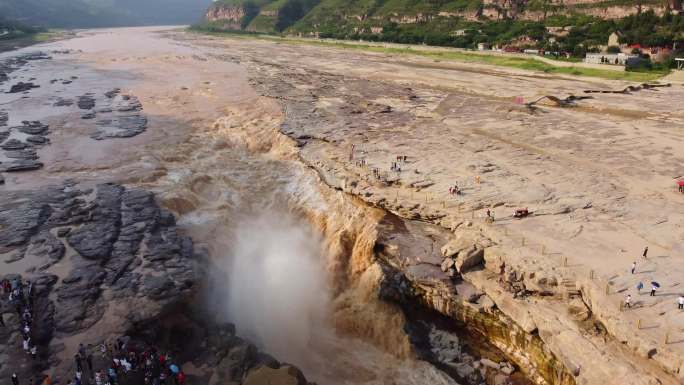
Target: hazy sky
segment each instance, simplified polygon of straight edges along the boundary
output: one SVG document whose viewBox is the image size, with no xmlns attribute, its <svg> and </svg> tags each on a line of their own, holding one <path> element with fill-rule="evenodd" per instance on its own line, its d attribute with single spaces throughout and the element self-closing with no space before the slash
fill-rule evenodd
<svg viewBox="0 0 684 385">
<path fill-rule="evenodd" d="M 0 0 L 0 15 L 5 18 L 15 19 L 28 24 L 52 27 L 88 27 L 126 25 L 182 24 L 190 24 L 201 20 L 205 10 L 213 2 L 209 0 Z"/>
</svg>

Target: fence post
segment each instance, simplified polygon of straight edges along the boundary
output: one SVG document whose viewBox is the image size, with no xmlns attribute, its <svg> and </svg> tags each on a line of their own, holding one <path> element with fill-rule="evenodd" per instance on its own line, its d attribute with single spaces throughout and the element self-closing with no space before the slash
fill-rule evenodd
<svg viewBox="0 0 684 385">
<path fill-rule="evenodd" d="M 566 267 L 568 266 L 568 261 L 567 256 L 564 257 L 563 266 Z"/>
<path fill-rule="evenodd" d="M 524 248 L 525 244 L 525 237 L 522 237 L 522 241 L 521 244 Z"/>
<path fill-rule="evenodd" d="M 637 322 L 637 330 L 640 330 L 641 328 L 641 319 L 638 319 Z"/>
<path fill-rule="evenodd" d="M 594 270 L 590 270 L 589 278 L 592 279 L 594 278 Z"/>
<path fill-rule="evenodd" d="M 664 343 L 666 346 L 669 342 L 669 331 L 666 331 L 664 338 Z"/>
<path fill-rule="evenodd" d="M 605 289 L 605 294 L 608 295 L 609 295 L 610 291 L 610 289 L 609 284 L 606 284 Z"/>
</svg>

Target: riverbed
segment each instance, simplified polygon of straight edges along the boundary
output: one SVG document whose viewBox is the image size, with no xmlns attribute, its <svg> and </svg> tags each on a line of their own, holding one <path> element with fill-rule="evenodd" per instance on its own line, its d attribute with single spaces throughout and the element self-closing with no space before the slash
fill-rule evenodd
<svg viewBox="0 0 684 385">
<path fill-rule="evenodd" d="M 677 231 L 683 217 L 679 197 L 667 188 L 683 163 L 675 151 L 684 117 L 666 108 L 664 101 L 683 96 L 681 85 L 584 100 L 568 108 L 551 103 L 529 108 L 514 101 L 546 95 L 582 94 L 583 90 L 624 87 L 623 83 L 561 77 L 492 67 L 433 62 L 427 59 L 247 39 L 207 37 L 168 27 L 80 31 L 70 39 L 1 54 L 0 60 L 24 57 L 10 66 L 9 79 L 0 86 L 0 112 L 7 112 L 7 121 L 0 128 L 17 147 L 31 139 L 32 146 L 0 151 L 0 163 L 28 169 L 3 173 L 3 192 L 35 191 L 69 181 L 85 191 L 107 181 L 152 192 L 160 206 L 174 214 L 180 230 L 208 255 L 211 273 L 198 298 L 219 319 L 235 323 L 238 334 L 280 360 L 298 365 L 310 381 L 327 384 L 422 384 L 551 382 L 565 384 L 610 377 L 638 382 L 655 377 L 669 383 L 672 370 L 662 365 L 678 351 L 661 350 L 654 360 L 633 354 L 585 327 L 592 322 L 609 322 L 610 337 L 623 338 L 622 319 L 600 311 L 614 306 L 595 303 L 606 282 L 584 284 L 577 276 L 596 276 L 620 288 L 631 286 L 631 276 L 614 272 L 613 250 L 620 249 L 617 260 L 624 265 L 645 242 L 658 257 L 644 262 L 643 279 L 657 279 L 675 287 Z M 509 269 L 546 278 L 522 297 L 502 289 L 484 268 L 499 271 L 490 258 L 455 278 L 441 268 L 444 244 L 467 233 L 478 247 L 500 246 Z M 558 282 L 568 281 L 586 297 L 572 303 L 583 314 L 590 307 L 605 318 L 573 320 Z M 13 253 L 0 253 L 3 274 L 22 273 L 37 263 L 29 253 L 17 261 Z M 66 258 L 49 269 L 62 279 L 76 250 L 68 249 Z M 508 213 L 521 206 L 533 207 L 533 217 L 515 222 Z M 75 350 L 75 340 L 66 334 L 52 343 Z M 111 326 L 105 318 L 88 331 L 91 336 Z M 593 365 L 597 357 L 615 357 L 613 366 Z M 643 339 L 658 338 L 659 328 L 643 328 Z M 497 226 L 486 226 L 484 210 L 493 210 Z M 643 154 L 644 144 L 662 149 L 661 156 Z M 649 136 L 641 136 L 631 125 L 635 116 Z M 646 174 L 653 181 L 644 187 L 633 180 Z M 608 185 L 596 182 L 609 177 L 626 182 Z M 640 311 L 669 306 L 661 300 Z M 456 183 L 463 194 L 447 194 Z M 636 217 L 659 225 L 640 226 Z M 25 89 L 7 93 L 21 81 Z M 665 320 L 675 319 L 676 313 L 665 311 Z"/>
</svg>

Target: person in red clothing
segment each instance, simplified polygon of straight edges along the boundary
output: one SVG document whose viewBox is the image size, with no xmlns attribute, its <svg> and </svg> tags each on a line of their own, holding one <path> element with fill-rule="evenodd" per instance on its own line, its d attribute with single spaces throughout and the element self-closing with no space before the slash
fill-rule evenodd
<svg viewBox="0 0 684 385">
<path fill-rule="evenodd" d="M 186 378 L 184 372 L 181 370 L 177 375 L 177 381 L 178 385 L 185 385 L 185 382 Z"/>
</svg>

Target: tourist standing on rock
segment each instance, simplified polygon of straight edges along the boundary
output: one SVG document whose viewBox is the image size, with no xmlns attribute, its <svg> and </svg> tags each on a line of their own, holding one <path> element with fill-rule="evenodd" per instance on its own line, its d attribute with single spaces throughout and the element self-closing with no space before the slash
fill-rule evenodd
<svg viewBox="0 0 684 385">
<path fill-rule="evenodd" d="M 13 385 L 19 385 L 19 381 L 16 373 L 13 373 L 11 376 L 11 380 Z"/>
<path fill-rule="evenodd" d="M 76 368 L 77 372 L 81 373 L 83 372 L 82 359 L 81 355 L 82 354 L 79 353 L 75 354 L 75 358 Z"/>
<path fill-rule="evenodd" d="M 642 290 L 644 286 L 643 282 L 640 281 L 637 285 L 636 287 L 638 292 L 640 293 L 640 290 Z"/>
<path fill-rule="evenodd" d="M 25 335 L 23 342 L 23 349 L 27 354 L 29 353 L 30 341 L 30 337 L 26 337 Z"/>
<path fill-rule="evenodd" d="M 680 295 L 678 299 L 678 309 L 684 309 L 684 295 Z"/>
<path fill-rule="evenodd" d="M 117 382 L 117 376 L 116 371 L 113 367 L 109 367 L 108 370 L 108 375 L 109 383 L 113 385 L 115 385 Z"/>
<path fill-rule="evenodd" d="M 655 296 L 655 295 L 657 288 L 655 285 L 652 285 L 652 290 L 651 288 L 650 296 Z"/>
<path fill-rule="evenodd" d="M 635 274 L 636 266 L 636 262 L 633 262 L 631 269 L 631 274 Z"/>
<path fill-rule="evenodd" d="M 86 357 L 86 362 L 89 369 L 89 372 L 92 373 L 93 371 L 93 359 L 92 352 L 89 352 Z"/>
<path fill-rule="evenodd" d="M 645 258 L 647 258 L 648 250 L 648 246 L 646 247 L 645 248 L 642 255 Z"/>
<path fill-rule="evenodd" d="M 177 377 L 177 381 L 178 385 L 185 385 L 185 382 L 186 378 L 184 373 L 182 370 L 178 373 Z"/>
<path fill-rule="evenodd" d="M 4 317 L 2 313 L 0 311 L 0 327 L 6 327 L 5 323 L 4 322 Z"/>
<path fill-rule="evenodd" d="M 625 307 L 627 308 L 631 308 L 631 296 L 632 295 L 628 294 L 625 299 Z"/>
</svg>

